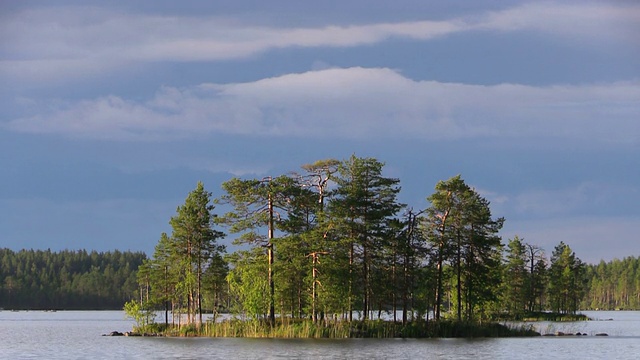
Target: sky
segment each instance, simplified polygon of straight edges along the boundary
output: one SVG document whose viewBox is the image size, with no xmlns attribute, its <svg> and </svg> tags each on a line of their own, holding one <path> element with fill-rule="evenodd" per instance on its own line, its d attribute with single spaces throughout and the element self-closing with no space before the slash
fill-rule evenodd
<svg viewBox="0 0 640 360">
<path fill-rule="evenodd" d="M 550 252 L 562 240 L 583 260 L 590 263 L 640 255 L 640 30 L 640 4 L 634 1 L 364 1 L 229 1 L 79 1 L 9 0 L 0 2 L 0 247 L 45 249 L 130 250 L 151 253 L 162 232 L 171 232 L 169 220 L 199 180 L 214 197 L 222 196 L 220 184 L 233 177 L 260 178 L 298 171 L 302 165 L 326 158 L 373 157 L 384 163 L 384 175 L 401 179 L 400 201 L 415 209 L 424 209 L 436 183 L 458 174 L 490 202 L 493 216 L 507 219 L 501 233 L 504 243 L 515 235 Z"/>
</svg>

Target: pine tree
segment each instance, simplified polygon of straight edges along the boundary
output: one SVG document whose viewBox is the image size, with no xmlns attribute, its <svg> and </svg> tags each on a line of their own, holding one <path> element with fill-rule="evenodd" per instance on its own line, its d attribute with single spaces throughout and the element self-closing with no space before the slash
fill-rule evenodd
<svg viewBox="0 0 640 360">
<path fill-rule="evenodd" d="M 437 321 L 441 316 L 444 288 L 446 279 L 445 265 L 450 264 L 453 275 L 455 301 L 454 306 L 456 310 L 457 320 L 462 321 L 464 312 L 467 320 L 473 319 L 475 308 L 489 301 L 495 301 L 497 296 L 495 290 L 500 280 L 501 250 L 501 240 L 497 234 L 503 225 L 504 218 L 492 219 L 489 202 L 468 186 L 459 175 L 446 180 L 438 182 L 432 195 L 426 198 L 431 204 L 421 221 L 421 226 L 431 247 L 432 261 L 435 268 L 435 294 L 434 315 Z"/>
<path fill-rule="evenodd" d="M 210 260 L 219 256 L 225 251 L 225 247 L 216 242 L 225 235 L 221 232 L 213 229 L 214 219 L 213 211 L 214 207 L 211 203 L 211 193 L 206 191 L 202 183 L 198 182 L 196 189 L 189 193 L 184 204 L 178 207 L 176 216 L 171 218 L 170 223 L 173 229 L 171 238 L 173 243 L 171 247 L 179 261 L 181 277 L 177 288 L 184 291 L 187 297 L 187 315 L 189 324 L 195 322 L 195 315 L 198 314 L 198 324 L 202 324 L 202 288 L 204 271 L 211 265 Z"/>
<path fill-rule="evenodd" d="M 222 184 L 225 194 L 216 201 L 220 203 L 230 205 L 233 209 L 217 219 L 218 223 L 228 226 L 231 233 L 242 233 L 233 243 L 240 244 L 248 244 L 266 248 L 267 262 L 266 276 L 269 289 L 269 304 L 268 317 L 271 322 L 275 323 L 275 289 L 274 264 L 275 254 L 274 250 L 275 242 L 276 226 L 283 224 L 287 217 L 287 210 L 292 198 L 290 197 L 300 189 L 295 180 L 287 176 L 281 176 L 274 178 L 268 177 L 260 180 L 256 179 L 245 180 L 234 178 Z M 253 262 L 242 262 L 241 264 L 253 264 Z M 232 271 L 241 271 L 235 267 Z M 267 234 L 261 233 L 266 228 Z"/>
<path fill-rule="evenodd" d="M 504 273 L 503 277 L 504 281 L 504 296 L 503 303 L 505 308 L 514 318 L 519 319 L 525 308 L 527 286 L 526 257 L 526 247 L 518 236 L 516 236 L 508 242 L 506 253 Z"/>
<path fill-rule="evenodd" d="M 556 312 L 573 314 L 577 311 L 581 300 L 584 295 L 585 275 L 585 267 L 581 260 L 577 257 L 570 247 L 562 242 L 555 247 L 551 257 L 549 291 L 549 297 L 551 308 Z"/>
<path fill-rule="evenodd" d="M 385 285 L 379 278 L 373 277 L 385 251 L 389 249 L 389 240 L 393 236 L 390 231 L 389 222 L 402 206 L 395 198 L 400 190 L 398 179 L 383 177 L 382 170 L 384 164 L 372 158 L 359 158 L 354 155 L 341 163 L 335 181 L 337 185 L 334 196 L 328 205 L 331 221 L 336 227 L 342 246 L 348 253 L 348 264 L 345 264 L 349 274 L 348 297 L 348 311 L 349 321 L 353 319 L 354 298 L 359 297 L 364 320 L 369 317 L 369 311 L 373 309 L 372 302 L 374 294 L 383 293 Z"/>
</svg>

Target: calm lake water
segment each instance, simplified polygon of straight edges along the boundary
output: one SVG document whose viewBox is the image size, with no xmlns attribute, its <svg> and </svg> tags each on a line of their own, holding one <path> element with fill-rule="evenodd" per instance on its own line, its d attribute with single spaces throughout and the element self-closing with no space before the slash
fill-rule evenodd
<svg viewBox="0 0 640 360">
<path fill-rule="evenodd" d="M 133 322 L 126 320 L 122 311 L 103 311 L 13 312 L 0 310 L 0 358 L 5 359 L 306 359 L 310 358 L 327 359 L 535 359 L 640 359 L 640 312 L 585 312 L 589 316 L 600 321 L 565 323 L 535 323 L 536 328 L 543 333 L 560 331 L 586 333 L 590 336 L 570 337 L 503 338 L 479 339 L 327 339 L 311 340 L 200 338 L 102 337 L 105 332 L 130 330 Z M 609 333 L 608 337 L 592 336 L 599 332 Z"/>
</svg>

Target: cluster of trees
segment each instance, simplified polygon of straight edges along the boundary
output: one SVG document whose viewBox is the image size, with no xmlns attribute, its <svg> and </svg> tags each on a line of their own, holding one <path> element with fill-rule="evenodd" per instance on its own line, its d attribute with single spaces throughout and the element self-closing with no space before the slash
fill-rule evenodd
<svg viewBox="0 0 640 360">
<path fill-rule="evenodd" d="M 628 309 L 640 309 L 640 258 L 631 256 L 620 260 L 618 259 L 608 262 L 601 261 L 598 265 L 588 265 L 586 268 L 586 276 L 588 280 L 587 292 L 582 305 L 582 309 L 598 309 L 605 310 Z"/>
<path fill-rule="evenodd" d="M 171 218 L 172 234 L 162 233 L 152 258 L 146 260 L 140 267 L 137 277 L 140 288 L 138 300 L 128 303 L 125 309 L 149 310 L 155 308 L 162 308 L 165 312 L 165 323 L 169 321 L 168 317 L 169 311 L 178 315 L 179 321 L 185 314 L 187 323 L 202 323 L 203 308 L 217 308 L 226 287 L 225 277 L 228 271 L 227 265 L 222 256 L 226 248 L 216 242 L 224 233 L 213 229 L 213 209 L 210 192 L 205 191 L 203 184 L 199 182 L 195 190 L 190 193 L 183 204 L 177 208 L 177 214 Z"/>
<path fill-rule="evenodd" d="M 502 307 L 498 309 L 517 319 L 528 313 L 540 312 L 548 310 L 563 314 L 575 314 L 580 308 L 581 302 L 587 289 L 586 266 L 575 254 L 568 245 L 562 242 L 554 248 L 549 263 L 542 248 L 525 242 L 517 236 L 508 242 L 505 252 L 505 256 L 503 268 L 502 298 L 498 305 Z"/>
<path fill-rule="evenodd" d="M 457 176 L 437 183 L 434 193 L 427 197 L 430 207 L 417 211 L 398 202 L 399 180 L 383 176 L 383 164 L 376 159 L 353 156 L 346 160 L 323 160 L 302 167 L 303 172 L 259 179 L 234 178 L 222 184 L 223 194 L 212 202 L 226 210 L 224 214 L 214 215 L 210 195 L 200 182 L 171 220 L 172 235 L 162 234 L 153 257 L 144 264 L 138 276 L 141 287 L 141 302 L 149 307 L 164 308 L 167 324 L 169 311 L 186 314 L 188 323 L 201 323 L 203 307 L 212 311 L 229 310 L 253 319 L 306 318 L 315 320 L 333 318 L 348 320 L 373 318 L 387 311 L 395 322 L 431 316 L 437 320 L 444 316 L 459 320 L 474 321 L 506 311 L 513 314 L 547 308 L 562 312 L 575 312 L 584 293 L 585 266 L 563 242 L 555 248 L 549 264 L 540 248 L 525 243 L 516 236 L 504 250 L 499 234 L 505 219 L 492 217 L 489 202 Z M 218 242 L 225 234 L 212 228 L 219 226 L 234 235 L 238 250 L 226 256 Z"/>
<path fill-rule="evenodd" d="M 84 250 L 53 252 L 49 250 L 23 250 L 16 252 L 9 249 L 0 249 L 0 308 L 9 309 L 121 309 L 124 302 L 137 294 L 136 271 L 146 257 L 143 252 L 88 252 Z"/>
<path fill-rule="evenodd" d="M 573 314 L 579 309 L 640 309 L 640 259 L 631 257 L 597 265 L 585 265 L 565 243 L 558 244 L 548 258 L 543 249 L 516 236 L 503 245 L 499 234 L 505 219 L 492 217 L 489 202 L 457 176 L 437 183 L 425 209 L 415 210 L 398 202 L 399 180 L 383 176 L 384 164 L 375 159 L 352 156 L 344 161 L 326 160 L 303 166 L 301 172 L 259 179 L 232 179 L 223 183 L 221 196 L 215 199 L 199 182 L 170 220 L 172 234 L 161 234 L 152 257 L 147 259 L 145 253 L 30 250 L 15 251 L 0 249 L 0 309 L 117 309 L 130 299 L 129 309 L 164 310 L 167 324 L 170 311 L 179 322 L 202 323 L 203 312 L 231 311 L 253 319 L 299 318 L 352 320 L 379 317 L 384 312 L 395 321 L 442 317 L 471 321 L 501 314 L 517 318 L 531 312 L 547 310 Z M 219 242 L 226 235 L 216 227 L 233 235 L 237 250 L 229 255 Z M 214 204 L 226 211 L 215 215 Z"/>
</svg>

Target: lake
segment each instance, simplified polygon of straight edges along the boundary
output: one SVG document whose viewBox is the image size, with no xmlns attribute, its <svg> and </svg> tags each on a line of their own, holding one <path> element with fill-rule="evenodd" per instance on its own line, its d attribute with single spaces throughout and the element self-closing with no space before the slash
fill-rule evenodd
<svg viewBox="0 0 640 360">
<path fill-rule="evenodd" d="M 250 339 L 216 338 L 104 337 L 100 335 L 116 330 L 121 332 L 130 330 L 133 323 L 125 318 L 122 311 L 62 311 L 54 312 L 26 311 L 14 312 L 0 310 L 0 358 L 5 359 L 305 359 L 309 358 L 326 359 L 566 359 L 638 359 L 640 355 L 640 312 L 584 312 L 589 316 L 600 321 L 561 323 L 539 322 L 534 325 L 542 333 L 559 331 L 586 333 L 590 336 L 570 337 L 502 338 L 474 339 Z M 600 332 L 609 333 L 607 337 L 592 336 Z"/>
</svg>

